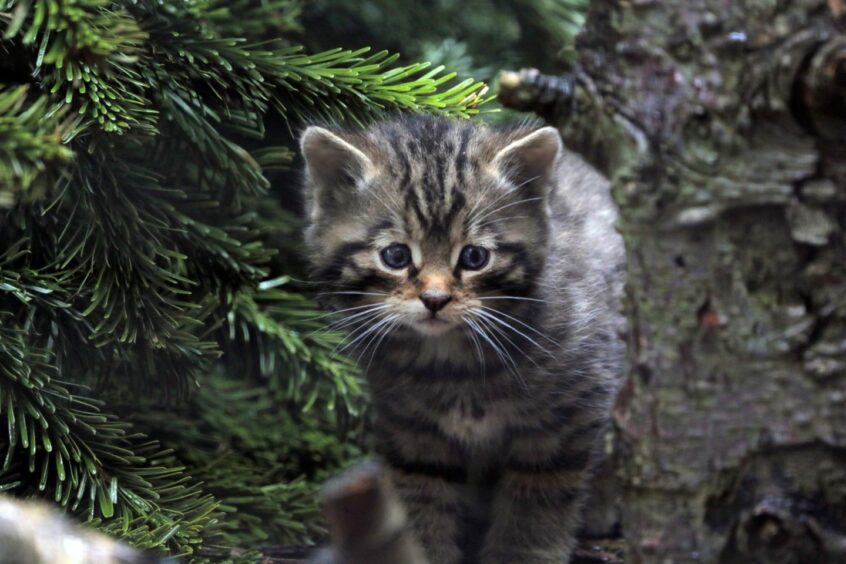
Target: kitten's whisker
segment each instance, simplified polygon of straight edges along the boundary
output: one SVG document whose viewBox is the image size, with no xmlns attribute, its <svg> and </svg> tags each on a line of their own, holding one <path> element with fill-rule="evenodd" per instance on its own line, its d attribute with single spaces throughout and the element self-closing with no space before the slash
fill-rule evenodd
<svg viewBox="0 0 846 564">
<path fill-rule="evenodd" d="M 530 182 L 537 180 L 540 176 L 535 176 L 515 186 L 513 190 L 501 190 L 500 194 L 485 206 L 479 213 L 483 213 L 490 209 L 507 196 L 509 196 Z M 477 205 L 483 201 L 492 188 L 490 187 L 483 192 L 482 197 L 479 198 L 473 206 L 473 208 L 470 212 L 469 216 L 472 218 Z"/>
<path fill-rule="evenodd" d="M 314 282 L 315 285 L 323 286 L 321 287 L 334 290 L 353 290 L 360 291 L 364 289 L 359 284 L 352 281 L 344 281 L 336 280 L 332 281 L 324 280 Z"/>
<path fill-rule="evenodd" d="M 363 318 L 357 320 L 353 320 L 352 324 L 354 327 L 348 331 L 336 345 L 330 353 L 330 357 L 334 357 L 341 352 L 337 349 L 339 349 L 355 335 L 361 331 L 368 329 L 368 323 L 382 315 L 383 315 L 381 310 L 376 312 L 371 312 L 371 314 Z"/>
<path fill-rule="evenodd" d="M 479 329 L 478 333 L 491 347 L 497 355 L 501 362 L 512 375 L 519 380 L 524 387 L 528 385 L 517 371 L 517 365 L 512 356 L 505 350 L 504 346 L 495 335 L 491 334 L 484 330 L 484 326 L 489 326 L 482 318 L 476 317 L 473 323 Z"/>
<path fill-rule="evenodd" d="M 497 338 L 496 334 L 500 335 L 510 344 L 512 348 L 518 348 L 514 342 L 504 334 L 502 330 L 495 326 L 489 321 L 482 317 L 477 317 L 476 319 L 482 327 L 488 327 L 492 331 L 488 334 L 496 341 L 503 353 L 508 359 L 510 363 L 509 371 L 521 384 L 524 388 L 528 389 L 528 384 L 523 376 L 519 372 L 517 364 L 510 352 L 501 341 Z M 526 354 L 526 356 L 532 362 L 534 360 Z"/>
<path fill-rule="evenodd" d="M 484 355 L 478 338 L 474 331 L 471 329 L 469 335 L 475 347 L 476 352 L 479 360 L 481 373 L 484 383 L 485 375 L 485 364 Z M 462 319 L 465 323 L 469 326 L 466 319 Z"/>
<path fill-rule="evenodd" d="M 346 312 L 363 309 L 364 308 L 369 308 L 380 304 L 363 304 L 365 305 L 356 306 L 339 310 L 331 311 L 325 313 L 320 315 L 304 319 L 303 322 L 307 322 L 314 321 L 321 319 L 338 315 Z"/>
<path fill-rule="evenodd" d="M 486 188 L 480 196 L 468 213 L 467 217 L 471 220 L 475 219 L 474 213 L 476 213 L 478 207 L 483 201 L 486 204 L 477 213 L 483 213 L 495 205 L 511 193 L 507 191 L 501 191 L 497 197 L 490 201 L 486 201 L 486 197 L 492 188 Z"/>
<path fill-rule="evenodd" d="M 360 323 L 364 323 L 372 320 L 380 316 L 384 308 L 380 308 L 379 310 L 373 311 L 363 312 L 358 320 L 359 314 L 344 319 L 329 327 L 329 331 L 339 331 L 352 325 L 356 325 Z"/>
<path fill-rule="evenodd" d="M 515 190 L 519 189 L 528 184 L 540 178 L 540 174 L 530 178 L 517 185 L 514 189 Z"/>
<path fill-rule="evenodd" d="M 388 293 L 380 292 L 373 292 L 351 291 L 336 291 L 332 292 L 323 292 L 315 294 L 316 296 L 333 295 L 354 295 L 377 296 L 388 296 Z"/>
<path fill-rule="evenodd" d="M 476 222 L 480 221 L 486 217 L 505 209 L 528 202 L 541 200 L 544 198 L 538 197 L 531 197 L 533 198 L 528 198 L 509 203 L 487 212 L 474 219 Z"/>
<path fill-rule="evenodd" d="M 497 309 L 485 306 L 480 306 L 482 310 L 503 316 L 517 323 L 546 340 L 553 345 L 557 345 L 558 343 L 547 335 L 521 320 Z"/>
<path fill-rule="evenodd" d="M 399 214 L 397 210 L 391 207 L 375 192 L 371 192 L 371 196 L 386 209 L 389 215 L 393 218 L 396 223 L 401 223 L 401 219 Z M 383 193 L 382 195 L 385 195 L 384 190 Z M 393 204 L 396 205 L 396 203 Z"/>
<path fill-rule="evenodd" d="M 489 338 L 484 330 L 476 320 L 465 318 L 465 322 L 470 326 L 474 333 L 481 337 L 493 350 L 503 365 L 508 368 L 507 363 L 501 352 L 500 348 Z"/>
<path fill-rule="evenodd" d="M 350 345 L 349 340 L 357 335 L 356 340 L 357 338 L 367 334 L 365 333 L 373 326 L 367 324 L 374 319 L 378 319 L 382 312 L 375 312 L 368 317 L 356 321 L 355 326 L 350 330 L 344 336 L 332 350 L 329 354 L 330 358 L 334 358 Z"/>
<path fill-rule="evenodd" d="M 360 323 L 355 327 L 344 335 L 342 338 L 329 353 L 328 355 L 331 360 L 337 357 L 339 353 L 338 349 L 360 330 L 365 327 L 366 327 L 365 320 Z"/>
<path fill-rule="evenodd" d="M 483 213 L 504 198 L 514 193 L 521 188 L 539 178 L 539 176 L 534 176 L 519 184 L 510 190 L 501 190 L 499 195 L 490 202 L 482 209 L 480 213 Z M 484 201 L 487 195 L 493 188 L 489 185 L 483 192 L 482 196 L 476 202 L 468 215 L 472 219 L 473 213 L 480 202 Z"/>
<path fill-rule="evenodd" d="M 487 212 L 500 202 L 508 194 L 501 194 L 496 198 L 481 209 L 477 211 L 471 210 L 466 217 L 465 224 L 469 227 L 477 228 L 480 227 L 477 223 L 487 217 Z"/>
<path fill-rule="evenodd" d="M 482 317 L 500 325 L 524 338 L 537 347 L 544 353 L 551 357 L 555 356 L 549 351 L 530 337 L 515 328 L 506 322 L 488 313 L 476 310 L 478 311 L 474 312 Z M 501 335 L 516 349 L 520 351 L 528 360 L 537 366 L 538 365 L 534 358 L 513 342 L 502 329 L 491 326 Z"/>
<path fill-rule="evenodd" d="M 382 335 L 376 343 L 371 353 L 370 358 L 367 365 L 363 371 L 365 373 L 367 373 L 370 367 L 379 348 L 384 340 L 401 322 L 398 318 L 387 326 Z"/>
<path fill-rule="evenodd" d="M 515 343 L 505 331 L 496 325 L 495 326 L 492 322 L 500 323 L 500 320 L 494 318 L 488 315 L 483 315 L 478 319 L 482 320 L 486 320 L 492 331 L 504 339 L 512 348 L 517 350 L 530 362 L 536 367 L 540 367 L 536 360 L 530 355 Z M 477 314 L 481 314 L 484 312 L 476 311 Z M 538 347 L 537 343 L 533 343 Z M 540 349 L 546 352 L 543 348 Z"/>
<path fill-rule="evenodd" d="M 377 331 L 370 333 L 370 336 L 356 358 L 356 362 L 360 364 L 362 359 L 370 347 L 380 336 L 386 328 L 389 328 L 396 318 L 394 317 L 390 322 L 386 324 L 382 322 L 379 323 L 380 327 Z"/>
<path fill-rule="evenodd" d="M 477 225 L 478 228 L 481 228 L 501 222 L 518 219 L 533 219 L 529 216 L 523 215 L 516 215 L 514 216 L 507 216 L 498 218 L 494 218 L 486 221 Z"/>
<path fill-rule="evenodd" d="M 371 345 L 385 327 L 389 326 L 392 322 L 396 320 L 398 316 L 396 313 L 382 318 L 361 334 L 354 340 L 346 345 L 341 352 L 345 349 L 359 349 L 360 352 L 356 358 L 356 363 L 360 364 L 361 360 Z"/>
<path fill-rule="evenodd" d="M 366 311 L 356 313 L 352 315 L 344 316 L 342 319 L 336 320 L 328 324 L 324 327 L 309 333 L 310 336 L 324 332 L 338 330 L 348 325 L 361 317 L 365 317 L 365 321 L 368 315 L 377 313 L 391 306 L 387 304 L 370 304 Z"/>
<path fill-rule="evenodd" d="M 401 211 L 403 208 L 402 202 L 396 197 L 396 195 L 390 192 L 383 186 L 380 191 L 381 194 L 386 197 L 394 207 L 393 208 L 389 208 L 389 212 L 393 217 L 398 224 L 402 225 Z"/>
<path fill-rule="evenodd" d="M 343 346 L 338 352 L 340 354 L 376 331 L 386 323 L 397 318 L 396 313 L 392 315 L 388 315 L 372 325 L 352 341 Z"/>
<path fill-rule="evenodd" d="M 545 300 L 534 298 L 515 296 L 483 296 L 475 298 L 481 301 L 488 300 L 506 300 L 525 301 L 543 303 L 549 303 Z"/>
</svg>

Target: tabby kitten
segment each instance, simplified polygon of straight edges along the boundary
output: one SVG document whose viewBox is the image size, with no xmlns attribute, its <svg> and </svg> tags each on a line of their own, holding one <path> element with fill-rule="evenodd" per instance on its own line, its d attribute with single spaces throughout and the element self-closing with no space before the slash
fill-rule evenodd
<svg viewBox="0 0 846 564">
<path fill-rule="evenodd" d="M 347 350 L 355 349 L 370 383 L 377 416 L 377 449 L 385 460 L 430 563 L 563 563 L 569 558 L 590 472 L 598 458 L 622 355 L 618 309 L 624 255 L 620 238 L 613 228 L 615 215 L 605 180 L 577 157 L 563 149 L 556 129 L 519 126 L 502 130 L 444 118 L 417 116 L 380 123 L 364 131 L 350 131 L 308 127 L 300 141 L 306 164 L 307 240 L 328 307 L 345 316 L 339 325 L 351 329 Z"/>
</svg>

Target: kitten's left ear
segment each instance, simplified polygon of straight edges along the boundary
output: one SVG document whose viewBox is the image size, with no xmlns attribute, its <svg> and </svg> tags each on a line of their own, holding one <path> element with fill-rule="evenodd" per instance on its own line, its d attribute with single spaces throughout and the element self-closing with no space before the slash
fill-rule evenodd
<svg viewBox="0 0 846 564">
<path fill-rule="evenodd" d="M 557 160 L 562 150 L 562 144 L 559 133 L 555 128 L 548 126 L 531 133 L 511 143 L 496 154 L 492 163 L 499 172 L 506 175 L 518 186 L 533 184 L 538 181 L 538 185 L 549 186 L 547 181 L 554 171 Z"/>
<path fill-rule="evenodd" d="M 359 149 L 329 130 L 315 126 L 309 126 L 303 134 L 300 141 L 302 153 L 305 161 L 307 176 L 310 181 L 312 193 L 308 195 L 312 205 L 312 214 L 316 215 L 346 204 L 355 193 L 357 184 L 373 170 L 373 162 Z"/>
</svg>

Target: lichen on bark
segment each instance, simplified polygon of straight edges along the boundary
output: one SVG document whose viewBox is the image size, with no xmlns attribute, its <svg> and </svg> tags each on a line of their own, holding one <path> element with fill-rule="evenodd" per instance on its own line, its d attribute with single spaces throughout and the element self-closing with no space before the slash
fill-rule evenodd
<svg viewBox="0 0 846 564">
<path fill-rule="evenodd" d="M 615 409 L 620 452 L 618 470 L 624 485 L 623 522 L 628 562 L 838 562 L 846 555 L 846 217 L 846 49 L 842 4 L 832 0 L 593 0 L 585 30 L 578 40 L 579 62 L 567 100 L 556 100 L 553 117 L 569 146 L 582 153 L 611 178 L 629 258 L 627 301 L 629 344 L 626 380 Z"/>
</svg>

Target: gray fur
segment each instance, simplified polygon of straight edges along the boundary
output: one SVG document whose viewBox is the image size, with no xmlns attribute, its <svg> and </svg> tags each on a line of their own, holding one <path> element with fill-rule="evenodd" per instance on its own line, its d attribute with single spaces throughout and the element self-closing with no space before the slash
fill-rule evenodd
<svg viewBox="0 0 846 564">
<path fill-rule="evenodd" d="M 309 223 L 306 235 L 318 282 L 322 282 L 326 306 L 340 313 L 371 385 L 377 416 L 377 449 L 393 468 L 393 477 L 431 563 L 479 562 L 562 563 L 571 553 L 589 474 L 598 461 L 622 358 L 620 300 L 624 259 L 622 241 L 612 226 L 616 217 L 606 181 L 578 157 L 561 148 L 553 129 L 523 126 L 500 130 L 436 117 L 411 117 L 382 123 L 362 131 L 333 131 L 310 127 L 303 136 Z M 456 254 L 465 244 L 482 242 L 493 251 L 489 265 L 476 273 L 456 268 Z M 407 243 L 414 251 L 414 264 L 401 271 L 390 271 L 380 260 L 379 249 L 392 242 Z M 434 285 L 454 298 L 433 320 L 420 304 L 419 293 Z"/>
</svg>

